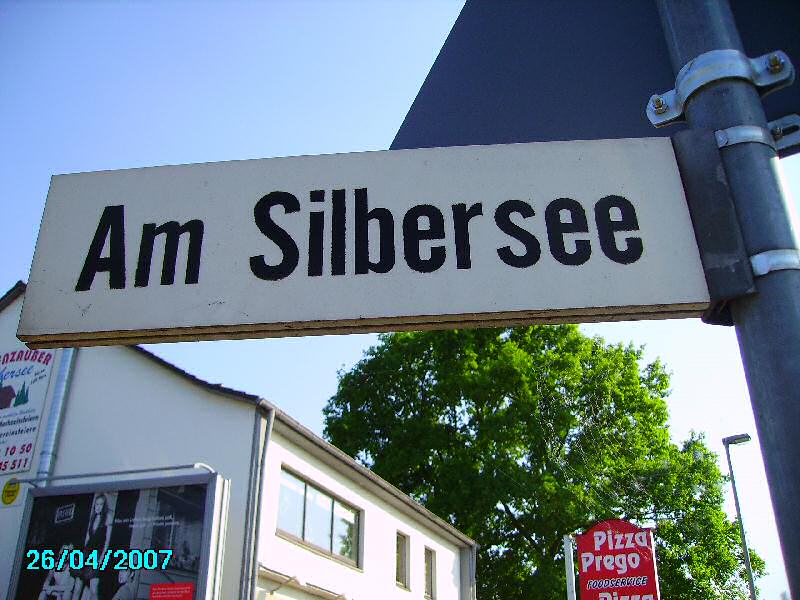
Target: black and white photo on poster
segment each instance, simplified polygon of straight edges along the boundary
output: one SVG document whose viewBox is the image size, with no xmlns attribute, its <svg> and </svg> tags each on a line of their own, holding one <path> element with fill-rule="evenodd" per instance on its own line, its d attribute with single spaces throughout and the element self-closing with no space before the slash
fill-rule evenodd
<svg viewBox="0 0 800 600">
<path fill-rule="evenodd" d="M 179 486 L 38 496 L 34 498 L 22 555 L 15 600 L 155 600 L 159 598 L 194 599 L 200 571 L 208 485 L 192 484 Z M 51 552 L 55 566 L 43 559 L 47 550 Z M 56 569 L 62 555 L 66 556 L 61 570 Z"/>
</svg>

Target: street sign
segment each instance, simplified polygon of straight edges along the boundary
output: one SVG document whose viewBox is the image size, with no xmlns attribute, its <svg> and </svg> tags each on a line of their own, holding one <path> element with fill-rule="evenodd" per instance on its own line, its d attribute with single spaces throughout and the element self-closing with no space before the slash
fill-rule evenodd
<svg viewBox="0 0 800 600">
<path fill-rule="evenodd" d="M 598 523 L 581 535 L 576 537 L 577 545 L 581 600 L 659 600 L 660 596 L 655 554 L 655 549 L 652 530 L 640 528 L 627 521 L 615 519 Z"/>
<path fill-rule="evenodd" d="M 669 140 L 654 138 L 439 148 L 225 162 L 56 176 L 52 179 L 17 335 L 36 347 L 321 334 L 367 331 L 698 316 L 710 302 L 674 154 Z"/>
<path fill-rule="evenodd" d="M 531 2 L 498 2 L 494 0 L 467 0 L 392 144 L 393 149 L 441 146 L 564 140 L 670 136 L 683 125 L 654 129 L 644 112 L 652 94 L 667 92 L 676 84 L 655 1 L 539 0 Z M 800 3 L 795 0 L 732 0 L 732 6 L 747 55 L 754 58 L 779 49 L 787 53 L 797 66 L 800 62 Z M 775 120 L 800 111 L 800 83 L 763 98 L 768 120 Z M 800 145 L 783 151 L 784 156 L 800 150 Z"/>
</svg>

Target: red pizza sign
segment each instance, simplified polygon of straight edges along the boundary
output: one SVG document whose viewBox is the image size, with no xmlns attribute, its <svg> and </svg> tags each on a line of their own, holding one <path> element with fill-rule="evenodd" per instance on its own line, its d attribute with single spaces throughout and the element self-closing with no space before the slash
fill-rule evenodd
<svg viewBox="0 0 800 600">
<path fill-rule="evenodd" d="M 581 535 L 577 536 L 578 559 L 581 600 L 660 600 L 658 582 L 652 529 L 641 529 L 626 521 L 620 520 L 608 520 L 599 523 Z"/>
</svg>

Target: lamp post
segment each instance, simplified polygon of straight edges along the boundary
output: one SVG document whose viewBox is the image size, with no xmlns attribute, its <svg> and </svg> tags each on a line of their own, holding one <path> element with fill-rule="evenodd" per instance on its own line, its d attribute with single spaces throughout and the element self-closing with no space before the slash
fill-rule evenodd
<svg viewBox="0 0 800 600">
<path fill-rule="evenodd" d="M 747 433 L 739 434 L 723 438 L 722 442 L 725 448 L 734 497 L 736 512 L 740 530 L 740 534 L 745 563 L 747 574 L 751 600 L 756 600 L 756 596 L 752 570 L 740 508 L 735 480 L 730 454 L 730 445 L 750 442 L 751 438 Z"/>
</svg>

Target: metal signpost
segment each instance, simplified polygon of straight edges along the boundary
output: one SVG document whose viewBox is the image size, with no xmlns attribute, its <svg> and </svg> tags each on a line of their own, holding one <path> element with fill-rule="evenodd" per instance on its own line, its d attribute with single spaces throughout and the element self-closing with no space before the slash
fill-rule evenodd
<svg viewBox="0 0 800 600">
<path fill-rule="evenodd" d="M 565 571 L 567 590 L 567 600 L 576 600 L 575 579 L 575 573 L 573 557 L 573 539 L 571 535 L 563 535 L 563 549 L 565 561 Z"/>
<path fill-rule="evenodd" d="M 800 246 L 792 225 L 776 167 L 776 149 L 769 144 L 769 128 L 759 96 L 762 70 L 742 68 L 747 62 L 729 4 L 723 1 L 679 0 L 658 0 L 658 5 L 680 95 L 682 82 L 698 78 L 705 81 L 689 94 L 682 114 L 692 128 L 722 133 L 721 154 L 746 248 L 756 277 L 756 294 L 733 301 L 731 306 L 762 448 L 791 592 L 795 598 L 800 597 L 800 479 L 800 438 L 797 434 L 800 412 L 796 389 L 800 374 Z M 788 78 L 791 66 L 787 57 L 778 51 L 766 55 L 766 75 Z M 652 98 L 648 110 L 655 117 L 657 98 Z"/>
</svg>

